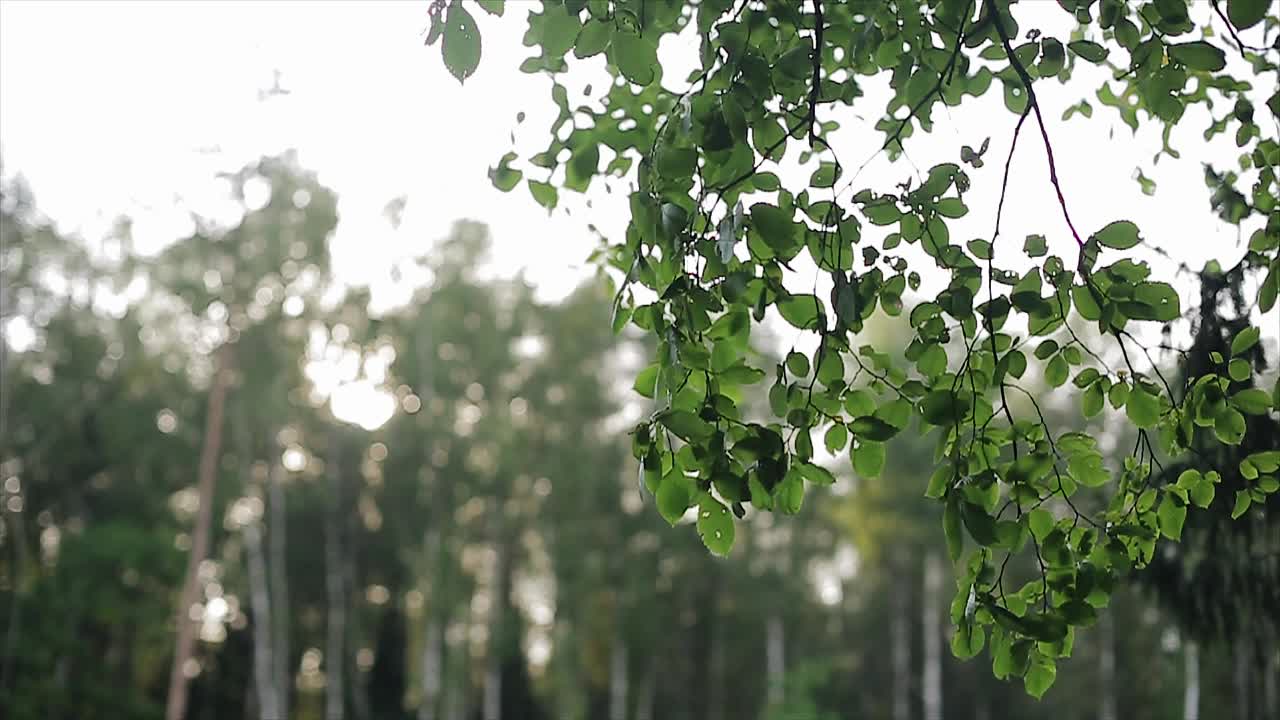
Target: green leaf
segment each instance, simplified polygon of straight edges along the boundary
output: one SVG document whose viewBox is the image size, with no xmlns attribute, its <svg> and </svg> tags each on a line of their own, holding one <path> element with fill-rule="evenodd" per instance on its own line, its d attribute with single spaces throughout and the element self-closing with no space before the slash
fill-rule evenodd
<svg viewBox="0 0 1280 720">
<path fill-rule="evenodd" d="M 1218 71 L 1224 69 L 1226 64 L 1226 57 L 1224 51 L 1206 41 L 1195 41 L 1186 43 L 1168 45 L 1167 50 L 1170 60 L 1180 63 L 1193 70 L 1204 71 Z"/>
<path fill-rule="evenodd" d="M 795 245 L 796 226 L 791 213 L 766 203 L 757 203 L 750 208 L 750 221 L 752 226 L 768 246 L 777 251 L 784 252 Z"/>
<path fill-rule="evenodd" d="M 980 545 L 987 547 L 997 544 L 998 539 L 996 528 L 995 519 L 989 515 L 983 507 L 964 500 L 961 505 L 961 517 L 971 537 Z"/>
<path fill-rule="evenodd" d="M 957 627 L 951 641 L 951 648 L 954 655 L 959 659 L 966 660 L 974 657 L 981 652 L 985 643 L 985 628 L 971 622 L 964 622 Z"/>
<path fill-rule="evenodd" d="M 492 15 L 501 17 L 504 13 L 505 7 L 505 0 L 477 0 L 480 7 L 486 12 Z"/>
<path fill-rule="evenodd" d="M 680 410 L 669 410 L 657 416 L 658 421 L 670 431 L 683 439 L 693 442 L 709 439 L 713 433 L 713 427 L 691 412 Z"/>
<path fill-rule="evenodd" d="M 921 404 L 921 416 L 927 422 L 934 425 L 947 426 L 954 424 L 965 418 L 969 412 L 972 395 L 964 391 L 953 393 L 948 390 L 934 390 L 925 396 Z"/>
<path fill-rule="evenodd" d="M 824 438 L 824 443 L 829 453 L 835 454 L 844 449 L 848 442 L 849 436 L 847 429 L 842 423 L 835 423 L 826 432 Z"/>
<path fill-rule="evenodd" d="M 1094 383 L 1087 388 L 1083 394 L 1082 401 L 1082 412 L 1085 418 L 1090 418 L 1095 416 L 1103 410 L 1104 398 L 1103 390 L 1100 383 Z"/>
<path fill-rule="evenodd" d="M 1231 515 L 1232 519 L 1237 519 L 1249 510 L 1252 500 L 1248 490 L 1240 490 L 1236 492 L 1234 506 Z"/>
<path fill-rule="evenodd" d="M 936 344 L 932 344 L 925 349 L 917 360 L 916 364 L 921 373 L 927 377 L 934 377 L 945 371 L 947 367 L 947 356 L 945 351 L 941 345 Z"/>
<path fill-rule="evenodd" d="M 1199 481 L 1193 484 L 1189 491 L 1190 498 L 1192 502 L 1201 508 L 1207 508 L 1211 505 L 1216 493 L 1216 489 L 1213 483 L 1209 480 L 1202 477 Z"/>
<path fill-rule="evenodd" d="M 1186 506 L 1180 503 L 1172 493 L 1165 493 L 1162 501 L 1157 511 L 1157 515 L 1160 531 L 1166 538 L 1176 541 L 1180 539 L 1187 512 Z"/>
<path fill-rule="evenodd" d="M 900 429 L 878 417 L 872 416 L 861 416 L 851 421 L 849 425 L 850 430 L 856 438 L 880 442 L 887 441 L 896 435 Z"/>
<path fill-rule="evenodd" d="M 1069 372 L 1069 366 L 1065 359 L 1060 354 L 1054 356 L 1049 362 L 1045 369 L 1045 380 L 1053 388 L 1059 387 L 1066 382 Z"/>
<path fill-rule="evenodd" d="M 1233 338 L 1231 346 L 1231 356 L 1237 356 L 1249 350 L 1259 341 L 1260 335 L 1260 329 L 1255 326 L 1251 326 L 1242 330 Z"/>
<path fill-rule="evenodd" d="M 1061 42 L 1054 38 L 1050 37 L 1041 40 L 1041 59 L 1037 68 L 1040 77 L 1051 77 L 1057 75 L 1061 70 L 1065 61 L 1065 54 Z"/>
<path fill-rule="evenodd" d="M 1099 44 L 1089 41 L 1083 40 L 1079 40 L 1068 43 L 1068 48 L 1074 53 L 1084 59 L 1095 64 L 1100 63 L 1106 59 L 1109 54 L 1108 50 Z"/>
<path fill-rule="evenodd" d="M 1228 374 L 1235 382 L 1242 382 L 1248 379 L 1252 373 L 1250 365 L 1246 360 L 1239 358 L 1233 358 L 1228 365 Z"/>
<path fill-rule="evenodd" d="M 943 518 L 944 533 L 949 555 L 953 563 L 958 562 L 963 552 L 964 542 L 960 509 L 960 498 L 958 493 L 952 493 L 945 504 Z"/>
<path fill-rule="evenodd" d="M 1027 670 L 1024 676 L 1024 687 L 1027 693 L 1039 700 L 1056 681 L 1056 665 L 1050 658 L 1036 658 Z"/>
<path fill-rule="evenodd" d="M 1242 440 L 1246 429 L 1245 419 L 1239 411 L 1231 408 L 1223 408 L 1214 419 L 1214 434 L 1221 442 L 1231 445 L 1239 444 Z"/>
<path fill-rule="evenodd" d="M 809 183 L 811 187 L 820 188 L 828 188 L 833 187 L 840 174 L 838 166 L 834 163 L 830 162 L 822 162 L 817 170 L 812 173 Z"/>
<path fill-rule="evenodd" d="M 699 501 L 697 524 L 697 531 L 705 546 L 713 553 L 723 557 L 728 555 L 734 543 L 735 531 L 734 520 L 727 507 L 707 493 L 703 493 Z"/>
<path fill-rule="evenodd" d="M 808 376 L 810 365 L 808 357 L 801 353 L 793 351 L 788 354 L 785 363 L 788 371 L 798 377 Z"/>
<path fill-rule="evenodd" d="M 880 475 L 884 466 L 886 455 L 883 443 L 869 440 L 858 440 L 851 450 L 851 458 L 853 467 L 858 476 L 862 478 L 874 478 Z"/>
<path fill-rule="evenodd" d="M 624 78 L 637 85 L 646 86 L 653 82 L 656 77 L 657 57 L 655 40 L 625 31 L 614 33 L 609 51 L 612 60 Z"/>
<path fill-rule="evenodd" d="M 1160 404 L 1158 398 L 1148 393 L 1140 383 L 1135 385 L 1126 403 L 1126 416 L 1139 428 L 1149 428 L 1155 425 L 1159 419 Z"/>
<path fill-rule="evenodd" d="M 527 184 L 531 194 L 538 203 L 549 210 L 556 208 L 558 198 L 558 192 L 555 186 L 544 182 L 529 180 Z"/>
<path fill-rule="evenodd" d="M 662 478 L 656 494 L 656 501 L 659 512 L 664 519 L 672 526 L 679 522 L 689 507 L 690 501 L 690 491 L 688 479 L 677 469 L 673 469 Z"/>
<path fill-rule="evenodd" d="M 1239 30 L 1245 30 L 1255 25 L 1263 20 L 1266 14 L 1268 4 L 1275 0 L 1227 0 L 1226 14 L 1231 24 Z"/>
<path fill-rule="evenodd" d="M 497 166 L 489 169 L 488 176 L 495 187 L 502 192 L 508 192 L 514 188 L 523 177 L 522 171 L 510 168 L 508 164 L 518 156 L 514 153 L 508 152 L 499 162 Z"/>
<path fill-rule="evenodd" d="M 819 465 L 809 462 L 802 462 L 796 466 L 799 472 L 804 479 L 813 484 L 825 486 L 833 486 L 836 480 L 834 475 L 827 469 Z"/>
<path fill-rule="evenodd" d="M 1042 508 L 1036 508 L 1028 513 L 1028 527 L 1038 542 L 1042 542 L 1054 526 L 1054 518 L 1050 512 Z"/>
<path fill-rule="evenodd" d="M 803 481 L 798 472 L 789 472 L 775 489 L 774 496 L 779 506 L 784 513 L 792 515 L 798 514 L 802 508 L 804 493 L 804 486 Z"/>
<path fill-rule="evenodd" d="M 1115 249 L 1129 249 L 1138 244 L 1141 240 L 1137 226 L 1130 221 L 1124 220 L 1112 222 L 1090 237 L 1097 240 L 1101 245 Z"/>
<path fill-rule="evenodd" d="M 602 20 L 590 21 L 583 25 L 574 43 L 574 55 L 578 58 L 586 58 L 604 52 L 610 44 L 614 34 L 614 23 Z"/>
<path fill-rule="evenodd" d="M 1024 252 L 1030 257 L 1041 257 L 1047 253 L 1047 242 L 1045 236 L 1038 234 L 1031 234 L 1026 236 L 1024 244 Z"/>
<path fill-rule="evenodd" d="M 656 384 L 659 373 L 659 365 L 654 363 L 641 370 L 637 375 L 633 388 L 636 393 L 646 398 L 653 399 L 656 393 Z"/>
<path fill-rule="evenodd" d="M 776 306 L 779 312 L 788 323 L 802 330 L 820 330 L 825 329 L 819 321 L 821 314 L 821 304 L 816 296 L 809 294 L 792 295 L 777 302 Z"/>
<path fill-rule="evenodd" d="M 481 57 L 481 37 L 473 16 L 457 1 L 449 6 L 445 20 L 442 51 L 443 59 L 447 69 L 461 83 L 473 74 L 477 68 Z"/>
<path fill-rule="evenodd" d="M 1251 388 L 1234 393 L 1231 397 L 1231 403 L 1243 413 L 1255 415 L 1265 415 L 1271 407 L 1271 398 L 1265 391 L 1257 388 Z"/>
</svg>

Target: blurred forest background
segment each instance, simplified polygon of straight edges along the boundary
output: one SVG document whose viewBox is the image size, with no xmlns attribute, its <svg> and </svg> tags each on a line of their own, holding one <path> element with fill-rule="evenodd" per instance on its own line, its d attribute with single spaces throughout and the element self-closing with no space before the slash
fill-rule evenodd
<svg viewBox="0 0 1280 720">
<path fill-rule="evenodd" d="M 104 238 L 64 237 L 45 217 L 18 175 L 0 191 L 0 324 L 4 329 L 0 430 L 0 715 L 17 720 L 148 720 L 162 717 L 174 658 L 175 614 L 201 511 L 201 456 L 211 470 L 211 537 L 184 623 L 196 633 L 194 654 L 177 669 L 190 683 L 187 717 L 385 720 L 735 720 L 1083 718 L 1278 718 L 1275 626 L 1240 614 L 1215 623 L 1189 602 L 1196 582 L 1223 583 L 1219 558 L 1197 556 L 1192 515 L 1173 581 L 1145 582 L 1119 593 L 1098 624 L 1080 635 L 1051 692 L 1040 702 L 993 676 L 988 659 L 958 662 L 949 651 L 952 583 L 938 504 L 924 497 L 935 438 L 908 434 L 890 445 L 882 478 L 860 481 L 846 460 L 831 460 L 836 486 L 811 492 L 798 516 L 750 514 L 729 559 L 711 557 L 689 524 L 669 529 L 640 483 L 626 432 L 651 407 L 630 385 L 651 349 L 610 330 L 608 278 L 587 283 L 556 305 L 539 302 L 526 282 L 480 277 L 490 238 L 483 223 L 464 221 L 397 272 L 416 279 L 417 295 L 399 309 L 371 316 L 366 295 L 333 282 L 326 244 L 337 220 L 336 196 L 285 154 L 228 177 L 243 216 L 228 226 L 197 220 L 195 233 L 150 256 L 134 251 L 126 218 Z M 1120 457 L 1130 441 L 1084 423 L 1046 388 L 1041 405 L 1089 430 Z M 1254 580 L 1251 591 L 1264 608 L 1277 591 Z M 391 202 L 385 220 L 396 224 L 404 204 Z M 756 337 L 764 356 L 779 343 Z M 899 345 L 887 329 L 873 341 Z M 1274 522 L 1261 535 L 1275 548 Z M 1237 560 L 1252 563 L 1246 541 Z"/>
</svg>

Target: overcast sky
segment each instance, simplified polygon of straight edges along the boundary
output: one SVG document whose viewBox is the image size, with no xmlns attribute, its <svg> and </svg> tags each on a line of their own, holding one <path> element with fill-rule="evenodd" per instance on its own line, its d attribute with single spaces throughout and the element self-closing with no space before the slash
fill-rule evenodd
<svg viewBox="0 0 1280 720">
<path fill-rule="evenodd" d="M 339 193 L 341 221 L 334 248 L 344 280 L 384 284 L 393 258 L 419 252 L 459 217 L 488 222 L 496 238 L 496 269 L 505 275 L 523 268 L 549 298 L 564 294 L 584 272 L 585 257 L 594 243 L 587 221 L 617 236 L 625 222 L 624 189 L 609 196 L 595 188 L 590 213 L 574 198 L 575 215 L 549 214 L 534 203 L 523 186 L 506 195 L 493 190 L 485 171 L 508 147 L 517 111 L 529 111 L 521 147 L 533 149 L 549 118 L 549 79 L 515 70 L 529 50 L 520 44 L 522 11 L 536 4 L 514 0 L 501 21 L 475 12 L 483 30 L 484 56 L 478 73 L 462 87 L 444 70 L 437 47 L 423 47 L 426 0 L 387 3 L 291 2 L 0 3 L 0 151 L 6 176 L 21 172 L 31 184 L 40 208 L 66 228 L 93 237 L 122 212 L 136 216 L 140 245 L 157 246 L 183 232 L 187 207 L 215 211 L 220 200 L 213 173 L 294 146 L 303 164 Z M 1077 227 L 1085 235 L 1121 217 L 1137 221 L 1147 239 L 1197 268 L 1211 256 L 1233 265 L 1245 251 L 1236 229 L 1218 222 L 1209 212 L 1200 161 L 1233 164 L 1238 152 L 1226 137 L 1207 144 L 1199 138 L 1208 118 L 1193 110 L 1175 140 L 1185 159 L 1151 164 L 1160 139 L 1154 129 L 1135 139 L 1112 110 L 1096 106 L 1093 120 L 1060 121 L 1062 109 L 1096 89 L 1102 71 L 1076 73 L 1087 85 L 1038 84 L 1057 153 L 1059 172 Z M 953 241 L 989 236 L 999 181 L 1014 122 L 994 91 L 988 97 L 947 113 L 936 111 L 934 136 L 908 141 L 912 161 L 924 171 L 935 162 L 957 160 L 959 145 L 993 137 L 985 169 L 972 171 L 971 215 L 952 226 Z M 1020 248 L 1026 233 L 1041 233 L 1073 265 L 1075 252 L 1048 181 L 1040 137 L 1029 126 L 1019 143 L 1002 236 Z M 832 143 L 857 164 L 880 142 L 849 110 L 837 108 L 827 117 L 843 124 Z M 1070 20 L 1052 0 L 1030 0 L 1015 8 L 1023 24 L 1066 38 Z M 862 174 L 859 185 L 887 191 L 911 169 L 881 160 Z M 401 194 L 409 199 L 403 227 L 395 233 L 381 216 L 385 203 Z M 278 69 L 289 95 L 263 103 L 258 97 Z M 1160 184 L 1156 197 L 1143 196 L 1132 176 L 1139 166 Z M 603 61 L 597 57 L 569 86 L 586 84 Z M 664 44 L 666 56 L 681 56 L 681 42 Z M 877 86 L 868 83 L 869 101 L 876 98 Z"/>
</svg>

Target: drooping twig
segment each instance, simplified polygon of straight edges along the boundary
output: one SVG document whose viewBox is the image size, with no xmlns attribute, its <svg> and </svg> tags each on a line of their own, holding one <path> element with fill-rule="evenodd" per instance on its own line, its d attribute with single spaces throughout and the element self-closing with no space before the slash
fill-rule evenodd
<svg viewBox="0 0 1280 720">
<path fill-rule="evenodd" d="M 1228 33 L 1235 43 L 1241 55 L 1247 50 L 1254 52 L 1265 52 L 1266 48 L 1248 45 L 1242 42 L 1235 28 L 1232 24 L 1229 19 L 1221 9 L 1219 0 L 1211 0 L 1211 6 L 1214 11 L 1223 22 L 1227 29 Z"/>
<path fill-rule="evenodd" d="M 812 61 L 812 74 L 808 113 L 809 133 L 809 141 L 812 148 L 817 138 L 817 132 L 816 111 L 820 94 L 824 23 L 822 0 L 813 0 L 815 28 Z"/>
<path fill-rule="evenodd" d="M 900 139 L 908 124 L 916 117 L 918 113 L 936 94 L 940 93 L 943 85 L 951 79 L 964 42 L 969 16 L 972 11 L 972 4 L 966 6 L 966 10 L 959 29 L 954 47 L 946 65 L 940 74 L 938 80 L 926 95 L 912 106 L 906 117 L 902 119 L 892 135 L 869 157 L 859 166 L 849 180 L 846 186 L 850 186 L 866 167 L 896 142 L 902 148 Z"/>
<path fill-rule="evenodd" d="M 994 0 L 986 0 L 988 11 L 992 14 L 994 23 L 1005 51 L 1015 72 L 1024 86 L 1029 106 L 1034 113 L 1038 124 L 1047 156 L 1051 182 L 1054 188 L 1065 220 L 1078 246 L 1083 249 L 1085 243 L 1076 229 L 1068 211 L 1064 195 L 1059 181 L 1053 147 L 1033 87 L 1033 82 L 1022 63 L 1017 59 L 1007 30 L 1004 26 Z"/>
</svg>

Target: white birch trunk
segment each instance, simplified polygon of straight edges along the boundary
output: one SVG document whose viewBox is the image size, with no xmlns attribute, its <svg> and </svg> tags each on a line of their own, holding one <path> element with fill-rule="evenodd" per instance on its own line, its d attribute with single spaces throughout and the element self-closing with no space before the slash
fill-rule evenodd
<svg viewBox="0 0 1280 720">
<path fill-rule="evenodd" d="M 486 657 L 482 709 L 482 720 L 501 720 L 502 664 L 505 641 L 505 616 L 507 600 L 507 574 L 508 552 L 504 542 L 499 541 L 496 546 L 496 556 L 494 577 L 491 593 L 488 651 Z"/>
<path fill-rule="evenodd" d="M 1114 622 L 1111 613 L 1103 613 L 1099 619 L 1098 626 L 1099 658 L 1098 662 L 1099 698 L 1099 707 L 1098 714 L 1099 720 L 1116 720 L 1117 710 L 1115 691 L 1115 670 L 1116 664 L 1115 651 Z"/>
<path fill-rule="evenodd" d="M 326 523 L 325 542 L 326 592 L 328 606 L 326 648 L 324 659 L 326 669 L 325 704 L 325 720 L 344 720 L 345 635 L 346 631 L 344 570 L 341 533 L 342 525 L 340 514 L 342 487 L 342 472 L 340 452 L 336 447 L 331 453 L 328 470 L 330 506 Z"/>
<path fill-rule="evenodd" d="M 421 678 L 423 694 L 418 711 L 418 720 L 436 720 L 436 707 L 439 700 L 441 687 L 442 635 L 440 623 L 434 612 L 429 609 L 430 614 L 426 621 L 426 627 L 422 659 Z"/>
<path fill-rule="evenodd" d="M 628 651 L 621 632 L 615 632 L 614 642 L 612 643 L 610 661 L 610 687 L 609 720 L 626 720 L 629 687 L 628 666 Z"/>
<path fill-rule="evenodd" d="M 890 628 L 892 683 L 892 720 L 910 720 L 910 684 L 911 680 L 910 643 L 910 622 L 907 614 L 896 609 L 906 607 L 909 593 L 905 586 L 907 578 L 905 570 L 900 566 L 894 580 L 895 610 L 891 611 Z"/>
<path fill-rule="evenodd" d="M 924 583 L 922 601 L 923 609 L 922 624 L 924 664 L 922 674 L 924 720 L 943 720 L 942 667 L 942 643 L 943 633 L 940 600 L 942 596 L 944 580 L 944 569 L 939 554 L 935 551 L 929 551 L 924 558 Z"/>
<path fill-rule="evenodd" d="M 274 654 L 272 644 L 272 613 L 267 584 L 266 570 L 260 529 L 256 520 L 246 525 L 243 530 L 248 561 L 251 606 L 253 617 L 254 657 L 254 675 L 260 720 L 279 720 L 283 717 L 278 701 L 279 693 L 273 678 L 274 672 Z"/>
<path fill-rule="evenodd" d="M 1273 641 L 1270 646 L 1271 650 L 1265 660 L 1264 686 L 1263 688 L 1266 716 L 1273 718 L 1280 716 L 1280 688 L 1277 687 L 1280 682 L 1280 650 L 1275 642 L 1276 634 L 1272 633 Z"/>
<path fill-rule="evenodd" d="M 1183 720 L 1199 720 L 1200 688 L 1200 670 L 1198 645 L 1194 642 L 1187 642 L 1184 649 L 1184 695 Z"/>
<path fill-rule="evenodd" d="M 708 622 L 712 623 L 710 635 L 709 666 L 708 715 L 707 720 L 724 720 L 725 691 L 724 678 L 725 657 L 718 614 L 713 614 Z"/>
<path fill-rule="evenodd" d="M 771 708 L 781 705 L 784 700 L 785 652 L 785 629 L 782 619 L 777 614 L 771 614 L 766 623 L 766 661 L 767 703 Z"/>
<path fill-rule="evenodd" d="M 186 666 L 191 659 L 195 648 L 195 623 L 190 620 L 190 608 L 197 603 L 200 593 L 199 566 L 208 556 L 214 491 L 221 452 L 224 405 L 228 387 L 232 347 L 224 343 L 216 352 L 197 478 L 199 505 L 192 535 L 192 542 L 184 582 L 175 616 L 175 643 L 166 702 L 166 720 L 184 720 L 187 714 L 189 679 Z"/>
<path fill-rule="evenodd" d="M 267 536 L 269 554 L 270 593 L 273 614 L 273 666 L 274 684 L 278 692 L 277 703 L 280 719 L 285 720 L 289 717 L 289 706 L 290 692 L 293 684 L 289 664 L 289 614 L 286 552 L 286 502 L 284 488 L 284 470 L 278 465 L 273 465 L 269 483 L 269 509 L 270 517 Z"/>
<path fill-rule="evenodd" d="M 1235 641 L 1233 645 L 1235 665 L 1234 669 L 1235 703 L 1235 713 L 1237 720 L 1250 720 L 1250 671 L 1249 644 L 1246 637 L 1242 633 Z"/>
<path fill-rule="evenodd" d="M 635 720 L 653 720 L 653 714 L 655 701 L 656 687 L 654 676 L 654 664 L 651 660 L 648 664 L 637 690 L 637 696 Z"/>
</svg>

